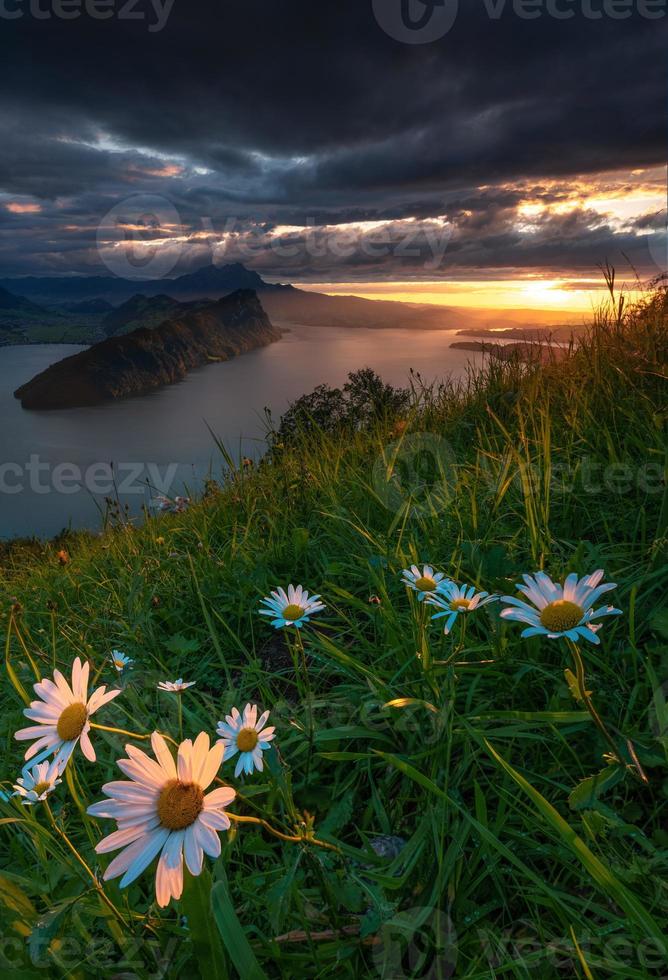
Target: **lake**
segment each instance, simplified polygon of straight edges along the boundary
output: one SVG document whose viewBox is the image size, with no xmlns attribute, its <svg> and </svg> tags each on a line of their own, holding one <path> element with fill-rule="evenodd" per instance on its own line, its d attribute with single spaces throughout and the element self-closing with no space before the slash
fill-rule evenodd
<svg viewBox="0 0 668 980">
<path fill-rule="evenodd" d="M 428 380 L 446 376 L 463 377 L 468 365 L 482 356 L 448 348 L 457 339 L 455 332 L 298 327 L 291 327 L 280 342 L 233 360 L 192 371 L 184 381 L 150 395 L 95 407 L 36 413 L 24 411 L 12 391 L 52 363 L 81 349 L 73 346 L 47 345 L 0 348 L 0 538 L 23 536 L 53 536 L 66 527 L 100 529 L 105 495 L 115 496 L 114 484 L 133 514 L 139 514 L 153 492 L 196 494 L 208 474 L 219 476 L 223 465 L 208 425 L 238 459 L 242 454 L 257 459 L 266 448 L 264 410 L 268 406 L 277 419 L 290 403 L 319 384 L 342 385 L 350 371 L 369 366 L 394 385 L 407 385 L 411 367 Z"/>
</svg>

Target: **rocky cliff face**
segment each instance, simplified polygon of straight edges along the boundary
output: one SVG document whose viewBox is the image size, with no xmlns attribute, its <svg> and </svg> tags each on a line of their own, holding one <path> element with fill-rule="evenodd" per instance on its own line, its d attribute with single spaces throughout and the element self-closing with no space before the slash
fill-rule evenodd
<svg viewBox="0 0 668 980">
<path fill-rule="evenodd" d="M 223 361 L 278 340 L 282 333 L 271 324 L 254 290 L 240 290 L 211 305 L 173 318 L 154 329 L 141 328 L 128 335 L 110 338 L 78 354 L 58 362 L 18 389 L 15 394 L 25 408 L 43 410 L 85 406 L 125 397 L 144 394 L 163 386 L 182 380 L 189 370 L 214 361 Z"/>
</svg>

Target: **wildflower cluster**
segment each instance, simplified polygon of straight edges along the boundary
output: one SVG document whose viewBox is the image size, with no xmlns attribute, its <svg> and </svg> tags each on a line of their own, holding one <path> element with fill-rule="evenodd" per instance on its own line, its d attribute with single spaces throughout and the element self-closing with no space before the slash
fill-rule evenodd
<svg viewBox="0 0 668 980">
<path fill-rule="evenodd" d="M 460 614 L 469 614 L 488 604 L 499 601 L 509 604 L 499 612 L 502 619 L 526 623 L 527 627 L 522 633 L 522 638 L 542 635 L 550 639 L 566 638 L 574 642 L 584 639 L 599 645 L 598 632 L 602 626 L 596 620 L 609 616 L 621 615 L 621 610 L 608 605 L 595 608 L 597 601 L 606 593 L 616 588 L 614 583 L 601 584 L 604 574 L 602 569 L 581 578 L 574 573 L 568 575 L 563 585 L 555 583 L 543 570 L 532 575 L 525 574 L 517 589 L 527 598 L 521 599 L 512 596 L 491 594 L 469 585 L 458 585 L 427 564 L 421 570 L 415 565 L 404 571 L 402 578 L 405 585 L 417 593 L 418 600 L 439 609 L 432 619 L 445 619 L 444 632 L 449 635 Z"/>
<path fill-rule="evenodd" d="M 150 737 L 153 757 L 130 743 L 124 747 L 128 757 L 117 760 L 118 767 L 129 779 L 109 782 L 101 788 L 106 799 L 88 807 L 89 816 L 115 820 L 118 828 L 95 846 L 98 854 L 120 851 L 105 870 L 104 881 L 121 877 L 120 887 L 127 887 L 141 875 L 157 856 L 155 884 L 157 902 L 162 907 L 183 894 L 183 861 L 193 876 L 201 874 L 204 853 L 215 859 L 221 854 L 219 832 L 229 830 L 231 820 L 224 811 L 236 798 L 236 790 L 224 784 L 208 792 L 226 759 L 239 754 L 234 777 L 263 770 L 263 755 L 276 735 L 273 727 L 266 728 L 269 710 L 258 716 L 257 705 L 246 704 L 242 715 L 236 707 L 218 725 L 219 738 L 213 745 L 207 732 L 178 743 L 156 731 Z M 34 742 L 25 753 L 25 762 L 34 761 L 17 780 L 13 790 L 26 806 L 42 802 L 63 782 L 61 778 L 78 744 L 85 758 L 94 763 L 97 757 L 90 738 L 93 714 L 123 692 L 99 687 L 88 697 L 90 666 L 78 657 L 73 662 L 70 682 L 56 669 L 52 680 L 44 679 L 33 686 L 40 700 L 33 701 L 23 714 L 38 724 L 16 732 L 16 740 Z M 159 689 L 179 697 L 195 683 L 181 680 L 159 683 Z M 109 658 L 115 670 L 120 673 L 133 662 L 115 649 Z M 176 760 L 167 742 L 176 745 Z"/>
<path fill-rule="evenodd" d="M 275 727 L 267 727 L 270 711 L 259 713 L 256 705 L 247 704 L 241 713 L 235 706 L 217 726 L 214 745 L 206 731 L 179 743 L 155 730 L 150 736 L 152 756 L 130 743 L 116 765 L 128 779 L 109 782 L 101 787 L 105 799 L 88 807 L 89 816 L 116 821 L 116 829 L 96 845 L 97 854 L 119 851 L 104 873 L 104 880 L 120 878 L 120 888 L 130 885 L 157 859 L 154 890 L 160 907 L 183 895 L 183 862 L 194 877 L 202 872 L 204 854 L 215 859 L 221 854 L 220 833 L 230 829 L 230 815 L 225 811 L 236 798 L 236 791 L 217 776 L 224 762 L 238 756 L 233 778 L 264 771 L 263 754 L 269 750 L 275 737 Z M 602 570 L 581 578 L 571 573 L 561 586 L 543 572 L 525 576 L 518 588 L 524 599 L 478 591 L 474 585 L 458 584 L 430 565 L 414 566 L 402 572 L 402 581 L 424 604 L 437 610 L 431 619 L 444 621 L 444 633 L 449 634 L 460 615 L 467 616 L 492 603 L 505 602 L 500 618 L 526 624 L 522 637 L 542 636 L 599 643 L 600 618 L 621 613 L 611 606 L 597 606 L 598 599 L 616 586 L 602 583 Z M 26 767 L 13 788 L 26 806 L 42 802 L 62 783 L 61 777 L 78 745 L 89 763 L 97 760 L 91 737 L 94 715 L 123 692 L 100 686 L 89 695 L 90 664 L 77 657 L 73 662 L 70 682 L 58 670 L 33 686 L 38 697 L 23 713 L 36 724 L 16 732 L 15 739 L 33 742 L 25 754 Z M 260 614 L 269 617 L 275 629 L 302 628 L 326 608 L 324 603 L 300 585 L 286 588 L 279 587 L 261 602 Z M 159 690 L 180 699 L 196 682 L 180 679 L 158 683 Z M 108 659 L 118 676 L 135 662 L 116 649 Z M 177 748 L 175 758 L 168 742 Z M 209 789 L 215 781 L 222 785 Z"/>
</svg>

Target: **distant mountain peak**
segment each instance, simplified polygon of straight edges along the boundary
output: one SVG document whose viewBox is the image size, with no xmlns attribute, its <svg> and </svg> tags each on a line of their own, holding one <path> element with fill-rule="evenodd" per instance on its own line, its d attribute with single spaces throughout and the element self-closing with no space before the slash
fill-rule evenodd
<svg viewBox="0 0 668 980">
<path fill-rule="evenodd" d="M 40 308 L 36 305 L 23 297 L 14 294 L 5 289 L 0 288 L 0 310 L 25 311 L 41 312 Z"/>
<path fill-rule="evenodd" d="M 265 285 L 264 281 L 258 273 L 248 269 L 241 263 L 231 263 L 220 266 L 212 264 L 201 267 L 193 272 L 178 277 L 174 282 L 181 287 L 193 286 L 198 288 L 235 289 L 256 289 L 261 288 Z"/>
<path fill-rule="evenodd" d="M 101 299 L 116 305 L 139 295 L 152 297 L 167 294 L 177 300 L 216 299 L 241 289 L 249 289 L 263 291 L 271 288 L 257 272 L 247 269 L 241 262 L 218 266 L 210 263 L 193 271 L 176 277 L 141 281 L 124 279 L 118 276 L 34 277 L 0 280 L 0 287 L 37 301 L 62 304 L 94 299 Z"/>
</svg>

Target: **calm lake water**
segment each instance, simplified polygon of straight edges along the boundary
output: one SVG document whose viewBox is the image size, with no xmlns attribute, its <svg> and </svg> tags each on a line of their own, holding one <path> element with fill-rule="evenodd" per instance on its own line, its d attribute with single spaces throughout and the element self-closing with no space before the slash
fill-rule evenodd
<svg viewBox="0 0 668 980">
<path fill-rule="evenodd" d="M 155 493 L 196 493 L 208 474 L 219 475 L 223 464 L 206 423 L 234 454 L 258 458 L 265 449 L 263 409 L 268 406 L 277 419 L 291 401 L 322 383 L 341 385 L 349 372 L 369 365 L 391 384 L 406 385 L 411 367 L 430 380 L 447 375 L 464 376 L 468 364 L 481 356 L 448 348 L 456 332 L 293 327 L 278 343 L 222 364 L 212 365 L 193 372 L 181 383 L 149 395 L 97 407 L 37 413 L 25 411 L 13 396 L 14 389 L 54 362 L 77 351 L 79 347 L 56 345 L 0 348 L 0 537 L 51 536 L 66 527 L 98 529 L 101 525 L 100 507 L 112 489 L 112 468 L 122 499 L 136 515 Z"/>
</svg>

